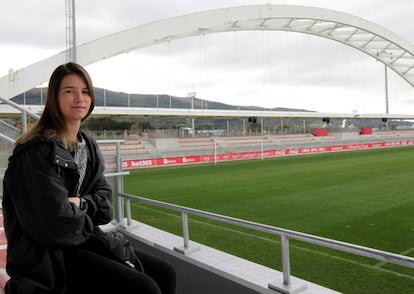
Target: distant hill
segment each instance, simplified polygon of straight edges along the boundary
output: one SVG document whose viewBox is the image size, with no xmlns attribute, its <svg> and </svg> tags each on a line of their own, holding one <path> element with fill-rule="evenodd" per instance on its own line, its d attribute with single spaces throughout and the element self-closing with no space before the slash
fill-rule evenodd
<svg viewBox="0 0 414 294">
<path fill-rule="evenodd" d="M 123 92 L 118 92 L 102 89 L 104 88 L 95 88 L 97 106 L 101 106 L 128 107 L 126 106 L 137 107 L 183 108 L 186 109 L 190 109 L 193 107 L 196 109 L 207 109 L 230 110 L 262 110 L 285 111 L 296 111 L 305 112 L 309 110 L 296 109 L 277 107 L 271 109 L 255 106 L 238 106 L 196 98 L 171 96 L 166 94 L 157 95 L 151 94 L 130 94 Z M 36 105 L 43 104 L 46 98 L 47 88 L 34 88 L 24 93 L 14 97 L 11 100 L 19 104 Z"/>
<path fill-rule="evenodd" d="M 304 112 L 313 112 L 305 109 L 296 109 L 280 107 L 270 108 L 272 109 L 255 106 L 240 106 L 211 101 L 198 98 L 172 96 L 165 94 L 160 95 L 148 94 L 130 94 L 123 92 L 112 91 L 101 88 L 95 88 L 97 102 L 97 106 L 104 106 L 102 105 L 117 107 L 148 107 L 171 108 L 200 109 L 237 110 L 266 110 L 281 111 Z M 10 99 L 19 104 L 37 105 L 43 104 L 46 99 L 47 88 L 35 88 Z M 177 124 L 188 124 L 185 118 L 152 118 L 151 123 L 159 127 L 166 127 Z M 381 120 L 363 119 L 346 119 L 346 125 L 370 127 L 377 127 L 384 124 Z M 222 119 L 207 119 L 198 119 L 198 123 L 203 123 L 214 126 L 213 128 L 225 128 L 226 124 L 226 120 Z M 414 123 L 407 121 L 392 120 L 388 122 L 389 126 L 401 126 L 410 127 Z M 290 118 L 290 125 L 302 126 L 304 119 L 295 118 Z M 331 119 L 330 126 L 340 126 L 344 123 L 343 119 Z M 129 121 L 141 121 L 145 118 L 128 118 Z M 321 123 L 319 119 L 307 119 L 308 122 L 312 121 Z M 281 124 L 277 120 L 273 120 L 272 124 Z M 150 120 L 146 117 L 145 120 Z"/>
</svg>

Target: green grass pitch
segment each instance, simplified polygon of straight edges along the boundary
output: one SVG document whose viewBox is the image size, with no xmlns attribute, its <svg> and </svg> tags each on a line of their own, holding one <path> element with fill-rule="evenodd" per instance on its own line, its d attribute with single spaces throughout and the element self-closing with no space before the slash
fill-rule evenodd
<svg viewBox="0 0 414 294">
<path fill-rule="evenodd" d="M 414 256 L 414 147 L 393 148 L 345 152 L 219 163 L 132 170 L 129 176 L 125 176 L 125 192 L 131 194 L 284 228 L 410 256 Z M 292 240 L 290 244 L 292 275 L 303 278 L 344 293 L 414 293 L 414 270 Z M 273 268 L 281 270 L 280 246 L 279 237 L 189 216 L 190 239 Z M 132 202 L 133 218 L 181 236 L 181 216 L 174 212 Z"/>
</svg>

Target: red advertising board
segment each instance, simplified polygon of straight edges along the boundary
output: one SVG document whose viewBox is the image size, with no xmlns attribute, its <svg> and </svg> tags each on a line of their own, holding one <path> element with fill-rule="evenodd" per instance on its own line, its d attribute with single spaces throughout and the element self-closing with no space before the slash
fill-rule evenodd
<svg viewBox="0 0 414 294">
<path fill-rule="evenodd" d="M 260 151 L 227 153 L 214 155 L 197 155 L 161 158 L 147 159 L 127 160 L 123 161 L 123 168 L 128 169 L 175 165 L 180 164 L 186 164 L 203 163 L 238 160 L 249 159 L 255 159 L 287 156 L 319 153 L 344 151 L 368 149 L 375 148 L 394 147 L 410 145 L 414 145 L 414 140 L 409 140 L 405 141 L 383 142 L 339 145 L 316 147 L 308 147 L 273 150 Z M 116 162 L 106 162 L 106 169 L 116 169 Z"/>
</svg>

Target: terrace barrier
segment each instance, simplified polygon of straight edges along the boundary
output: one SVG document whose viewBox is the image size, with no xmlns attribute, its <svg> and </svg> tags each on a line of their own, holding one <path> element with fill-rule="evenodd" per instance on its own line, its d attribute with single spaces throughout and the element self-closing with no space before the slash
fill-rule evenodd
<svg viewBox="0 0 414 294">
<path fill-rule="evenodd" d="M 277 227 L 240 219 L 177 205 L 119 192 L 117 196 L 126 199 L 127 208 L 127 223 L 130 224 L 130 202 L 131 200 L 180 212 L 182 217 L 183 246 L 178 246 L 173 249 L 183 254 L 198 249 L 190 247 L 190 240 L 188 226 L 188 214 L 242 227 L 279 236 L 281 239 L 281 248 L 283 281 L 283 285 L 281 288 L 280 283 L 269 281 L 268 287 L 282 293 L 297 293 L 306 288 L 306 285 L 298 285 L 292 284 L 290 266 L 289 240 L 292 239 L 316 245 L 378 260 L 384 262 L 391 263 L 410 268 L 414 268 L 414 258 L 403 255 L 393 253 L 348 243 L 285 229 Z"/>
</svg>

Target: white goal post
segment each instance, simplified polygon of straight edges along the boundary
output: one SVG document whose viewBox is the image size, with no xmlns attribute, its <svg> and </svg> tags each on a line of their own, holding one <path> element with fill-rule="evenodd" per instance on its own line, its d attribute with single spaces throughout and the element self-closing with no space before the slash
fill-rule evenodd
<svg viewBox="0 0 414 294">
<path fill-rule="evenodd" d="M 239 155 L 245 153 L 260 152 L 260 157 L 263 161 L 264 157 L 264 139 L 239 139 L 235 140 L 214 140 L 214 164 L 217 164 L 220 156 L 224 156 Z M 245 158 L 237 158 L 240 159 L 250 159 L 251 157 L 246 156 Z M 256 159 L 258 157 L 252 157 Z M 234 160 L 234 158 L 231 159 Z"/>
</svg>

